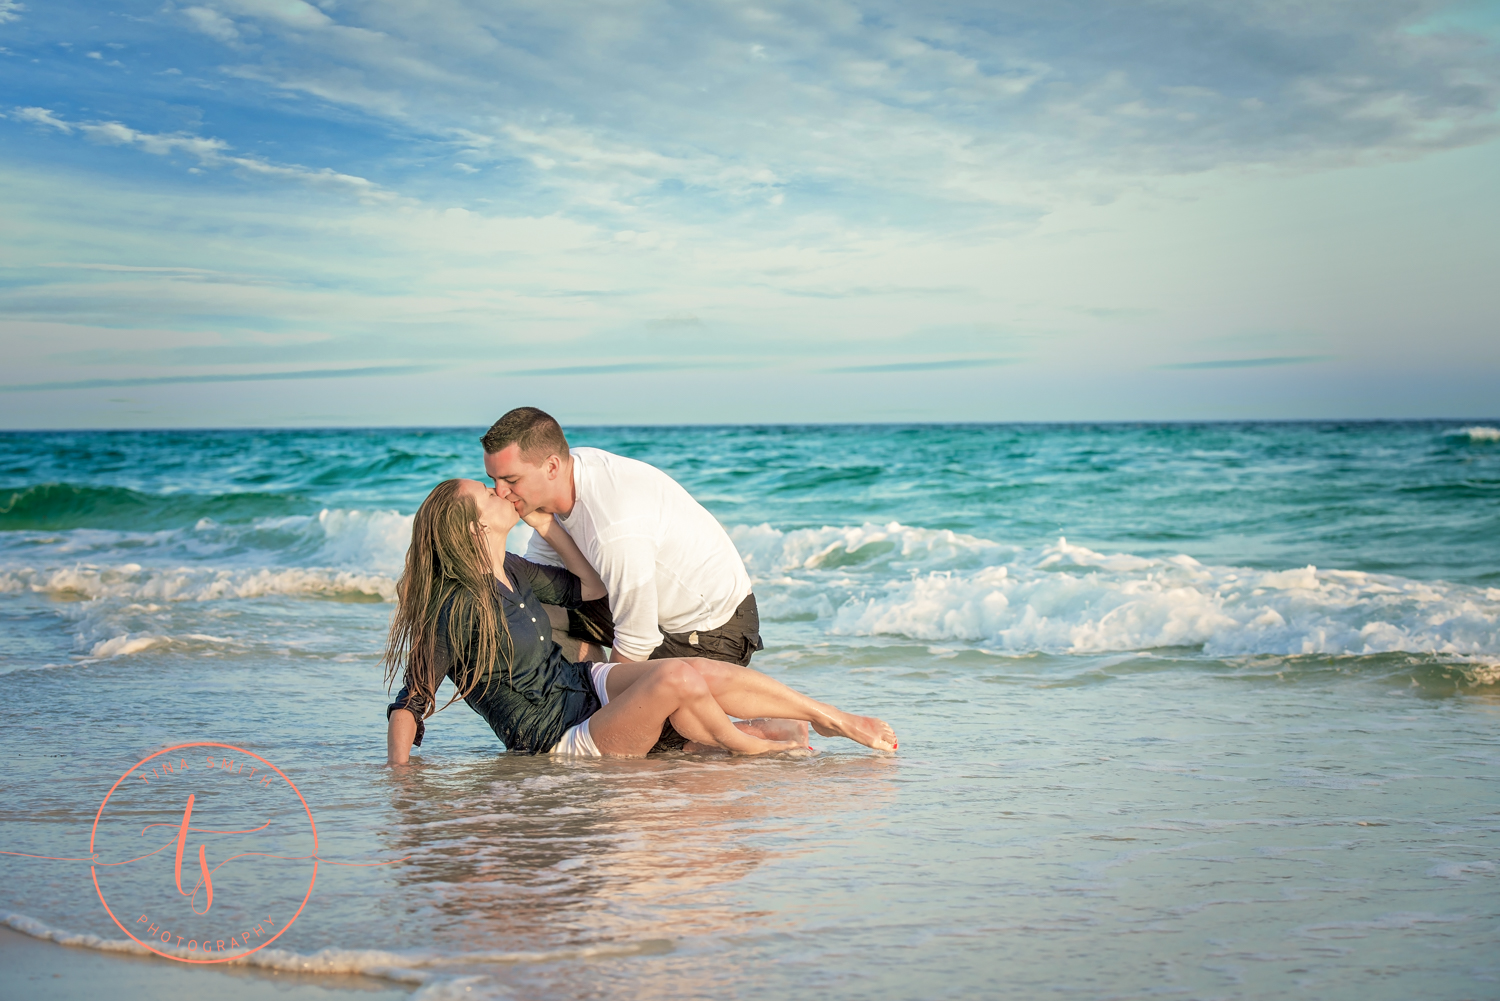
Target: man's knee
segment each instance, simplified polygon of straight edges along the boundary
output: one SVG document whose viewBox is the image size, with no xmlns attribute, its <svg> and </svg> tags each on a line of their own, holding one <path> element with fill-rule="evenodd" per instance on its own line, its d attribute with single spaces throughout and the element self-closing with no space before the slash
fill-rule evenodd
<svg viewBox="0 0 1500 1001">
<path fill-rule="evenodd" d="M 734 666 L 725 662 L 703 657 L 694 657 L 687 661 L 711 687 L 727 679 Z"/>
<path fill-rule="evenodd" d="M 709 687 L 703 676 L 696 668 L 693 660 L 683 659 L 673 659 L 664 662 L 653 671 L 654 681 L 670 688 L 682 698 L 696 698 L 709 693 Z"/>
</svg>

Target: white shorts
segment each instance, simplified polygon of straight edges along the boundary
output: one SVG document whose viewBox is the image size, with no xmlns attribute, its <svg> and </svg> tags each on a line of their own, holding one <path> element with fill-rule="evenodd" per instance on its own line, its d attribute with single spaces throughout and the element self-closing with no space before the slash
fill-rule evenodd
<svg viewBox="0 0 1500 1001">
<path fill-rule="evenodd" d="M 589 723 L 587 719 L 565 731 L 561 739 L 548 753 L 587 757 L 603 757 L 589 732 Z M 615 664 L 595 662 L 590 665 L 590 674 L 602 707 L 607 704 L 609 700 L 606 682 L 607 676 Z"/>
</svg>

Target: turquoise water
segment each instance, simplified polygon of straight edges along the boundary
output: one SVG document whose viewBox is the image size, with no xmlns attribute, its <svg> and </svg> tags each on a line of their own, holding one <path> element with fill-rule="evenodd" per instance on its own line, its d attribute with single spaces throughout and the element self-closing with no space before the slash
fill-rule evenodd
<svg viewBox="0 0 1500 1001">
<path fill-rule="evenodd" d="M 433 720 L 418 765 L 399 775 L 383 768 L 383 691 L 377 664 L 412 509 L 439 478 L 482 475 L 476 429 L 5 434 L 0 442 L 0 671 L 11 694 L 0 850 L 81 858 L 104 793 L 140 757 L 184 741 L 233 743 L 275 762 L 305 795 L 326 861 L 401 861 L 374 868 L 322 865 L 302 916 L 253 961 L 274 967 L 367 972 L 429 997 L 906 997 L 1471 998 L 1500 996 L 1500 884 L 1500 432 L 1495 421 L 1297 424 L 578 428 L 569 437 L 653 462 L 682 481 L 729 529 L 757 585 L 767 646 L 755 665 L 820 698 L 890 719 L 902 737 L 899 755 L 817 738 L 815 759 L 568 762 L 501 755 L 486 727 L 460 706 Z M 0 858 L 0 909 L 15 927 L 106 947 L 125 938 L 102 908 L 86 864 Z M 307 862 L 224 870 L 216 914 L 289 893 Z M 169 874 L 147 867 L 120 871 L 118 892 L 166 909 L 179 903 Z M 201 768 L 190 773 L 207 811 L 228 802 Z"/>
</svg>

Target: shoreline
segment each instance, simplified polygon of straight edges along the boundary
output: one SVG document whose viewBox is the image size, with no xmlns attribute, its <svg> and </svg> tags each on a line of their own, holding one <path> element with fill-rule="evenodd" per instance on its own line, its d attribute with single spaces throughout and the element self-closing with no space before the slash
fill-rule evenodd
<svg viewBox="0 0 1500 1001">
<path fill-rule="evenodd" d="M 330 1001 L 340 998 L 362 1001 L 405 1001 L 418 987 L 404 987 L 382 979 L 354 974 L 308 974 L 235 965 L 194 966 L 156 957 L 102 951 L 52 942 L 0 925 L 0 968 L 5 971 L 0 1001 L 72 1001 L 108 997 L 116 1001 L 151 1001 L 171 997 L 212 997 L 219 1001 Z"/>
</svg>

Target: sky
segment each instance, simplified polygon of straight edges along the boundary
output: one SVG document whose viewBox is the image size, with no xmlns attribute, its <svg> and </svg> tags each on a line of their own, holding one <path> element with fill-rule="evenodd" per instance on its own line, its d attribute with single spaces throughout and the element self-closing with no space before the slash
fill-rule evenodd
<svg viewBox="0 0 1500 1001">
<path fill-rule="evenodd" d="M 567 423 L 1498 418 L 1500 402 L 1500 1 L 1300 0 L 697 3 L 440 0 L 0 1 L 0 428 L 487 424 L 513 405 L 540 405 Z"/>
</svg>

